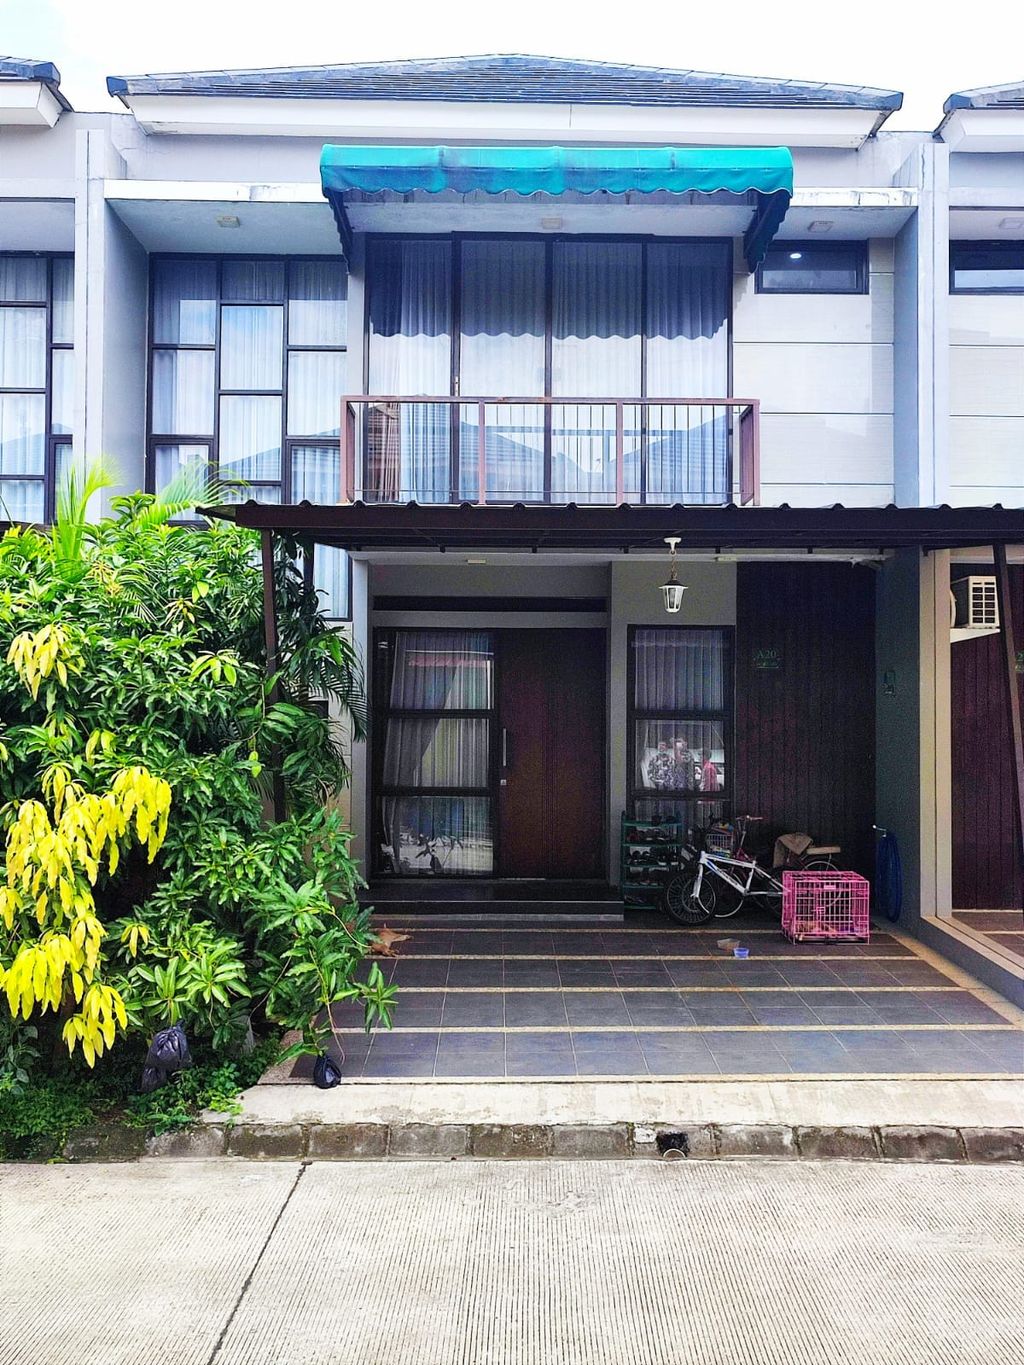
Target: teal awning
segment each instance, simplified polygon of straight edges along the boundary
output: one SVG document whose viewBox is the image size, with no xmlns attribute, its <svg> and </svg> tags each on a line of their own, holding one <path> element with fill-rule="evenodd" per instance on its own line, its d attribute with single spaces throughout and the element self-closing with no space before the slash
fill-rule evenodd
<svg viewBox="0 0 1024 1365">
<path fill-rule="evenodd" d="M 332 204 L 344 239 L 348 228 L 343 204 L 346 194 L 471 192 L 561 195 L 567 193 L 674 193 L 755 195 L 758 201 L 745 237 L 745 250 L 751 270 L 757 265 L 785 216 L 793 190 L 793 160 L 788 148 L 565 147 L 325 145 L 320 164 L 323 193 Z"/>
</svg>

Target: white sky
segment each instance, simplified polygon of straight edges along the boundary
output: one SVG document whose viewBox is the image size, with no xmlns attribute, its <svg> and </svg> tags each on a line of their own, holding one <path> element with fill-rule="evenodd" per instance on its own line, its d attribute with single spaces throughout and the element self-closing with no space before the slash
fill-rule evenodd
<svg viewBox="0 0 1024 1365">
<path fill-rule="evenodd" d="M 108 74 L 298 65 L 499 52 L 519 52 L 742 74 L 781 76 L 903 90 L 904 109 L 889 119 L 889 128 L 931 129 L 939 122 L 943 100 L 953 91 L 1024 80 L 1024 5 L 1018 0 L 978 0 L 968 7 L 906 0 L 840 5 L 802 0 L 728 0 L 723 4 L 647 0 L 647 4 L 568 3 L 564 0 L 516 0 L 509 5 L 473 0 L 165 0 L 0 0 L 0 50 L 6 55 L 54 61 L 62 74 L 62 88 L 78 110 L 114 109 L 103 83 Z"/>
</svg>

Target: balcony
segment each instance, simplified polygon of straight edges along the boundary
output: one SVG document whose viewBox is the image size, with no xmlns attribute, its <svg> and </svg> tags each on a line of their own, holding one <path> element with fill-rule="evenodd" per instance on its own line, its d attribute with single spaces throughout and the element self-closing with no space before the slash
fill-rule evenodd
<svg viewBox="0 0 1024 1365">
<path fill-rule="evenodd" d="M 759 500 L 759 400 L 729 398 L 619 399 L 560 397 L 366 396 L 345 396 L 341 409 L 341 502 L 472 504 L 695 505 L 757 504 Z"/>
</svg>

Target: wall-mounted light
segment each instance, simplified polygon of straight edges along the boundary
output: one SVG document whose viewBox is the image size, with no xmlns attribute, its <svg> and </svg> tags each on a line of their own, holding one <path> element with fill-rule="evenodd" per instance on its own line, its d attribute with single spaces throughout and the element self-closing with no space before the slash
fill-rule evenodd
<svg viewBox="0 0 1024 1365">
<path fill-rule="evenodd" d="M 789 253 L 789 259 L 792 261 L 800 261 L 803 257 L 803 253 L 799 251 L 793 251 Z"/>
<path fill-rule="evenodd" d="M 240 227 L 240 220 L 237 215 L 229 214 L 223 214 L 216 217 L 216 221 L 217 225 L 223 228 L 236 229 Z"/>
<path fill-rule="evenodd" d="M 832 220 L 814 220 L 809 223 L 808 232 L 813 233 L 820 233 L 829 231 L 833 226 Z"/>
<path fill-rule="evenodd" d="M 683 597 L 686 587 L 677 581 L 677 546 L 681 537 L 667 537 L 664 542 L 670 546 L 670 574 L 668 579 L 660 588 L 663 598 L 664 606 L 666 611 L 673 614 L 678 613 L 681 609 Z"/>
<path fill-rule="evenodd" d="M 998 228 L 1004 230 L 1019 230 L 1024 228 L 1024 217 L 1011 216 L 1005 217 L 998 222 Z"/>
</svg>

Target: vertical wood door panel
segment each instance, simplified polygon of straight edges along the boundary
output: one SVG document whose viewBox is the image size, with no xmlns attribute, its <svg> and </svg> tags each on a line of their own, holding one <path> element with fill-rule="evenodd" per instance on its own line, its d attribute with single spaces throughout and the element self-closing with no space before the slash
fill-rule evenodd
<svg viewBox="0 0 1024 1365">
<path fill-rule="evenodd" d="M 954 907 L 958 909 L 1020 908 L 1024 902 L 1024 875 L 1016 836 L 1013 755 L 1005 688 L 1003 644 L 999 634 L 952 643 L 951 650 L 952 866 Z M 1024 567 L 1009 567 L 1015 632 L 1019 650 L 1024 639 Z M 973 573 L 992 575 L 992 565 L 969 566 L 956 562 L 953 576 L 960 579 Z M 1024 689 L 1024 673 L 1017 676 Z"/>
<path fill-rule="evenodd" d="M 498 771 L 499 873 L 506 877 L 570 879 L 601 878 L 604 864 L 603 812 L 604 801 L 605 632 L 573 629 L 569 630 L 512 630 L 499 632 L 497 767 Z M 502 766 L 502 731 L 507 735 L 507 766 Z"/>
<path fill-rule="evenodd" d="M 839 564 L 740 564 L 737 579 L 735 811 L 764 815 L 770 832 L 802 831 L 821 841 L 842 843 L 845 865 L 873 876 L 874 746 L 874 580 L 871 570 Z"/>
</svg>

